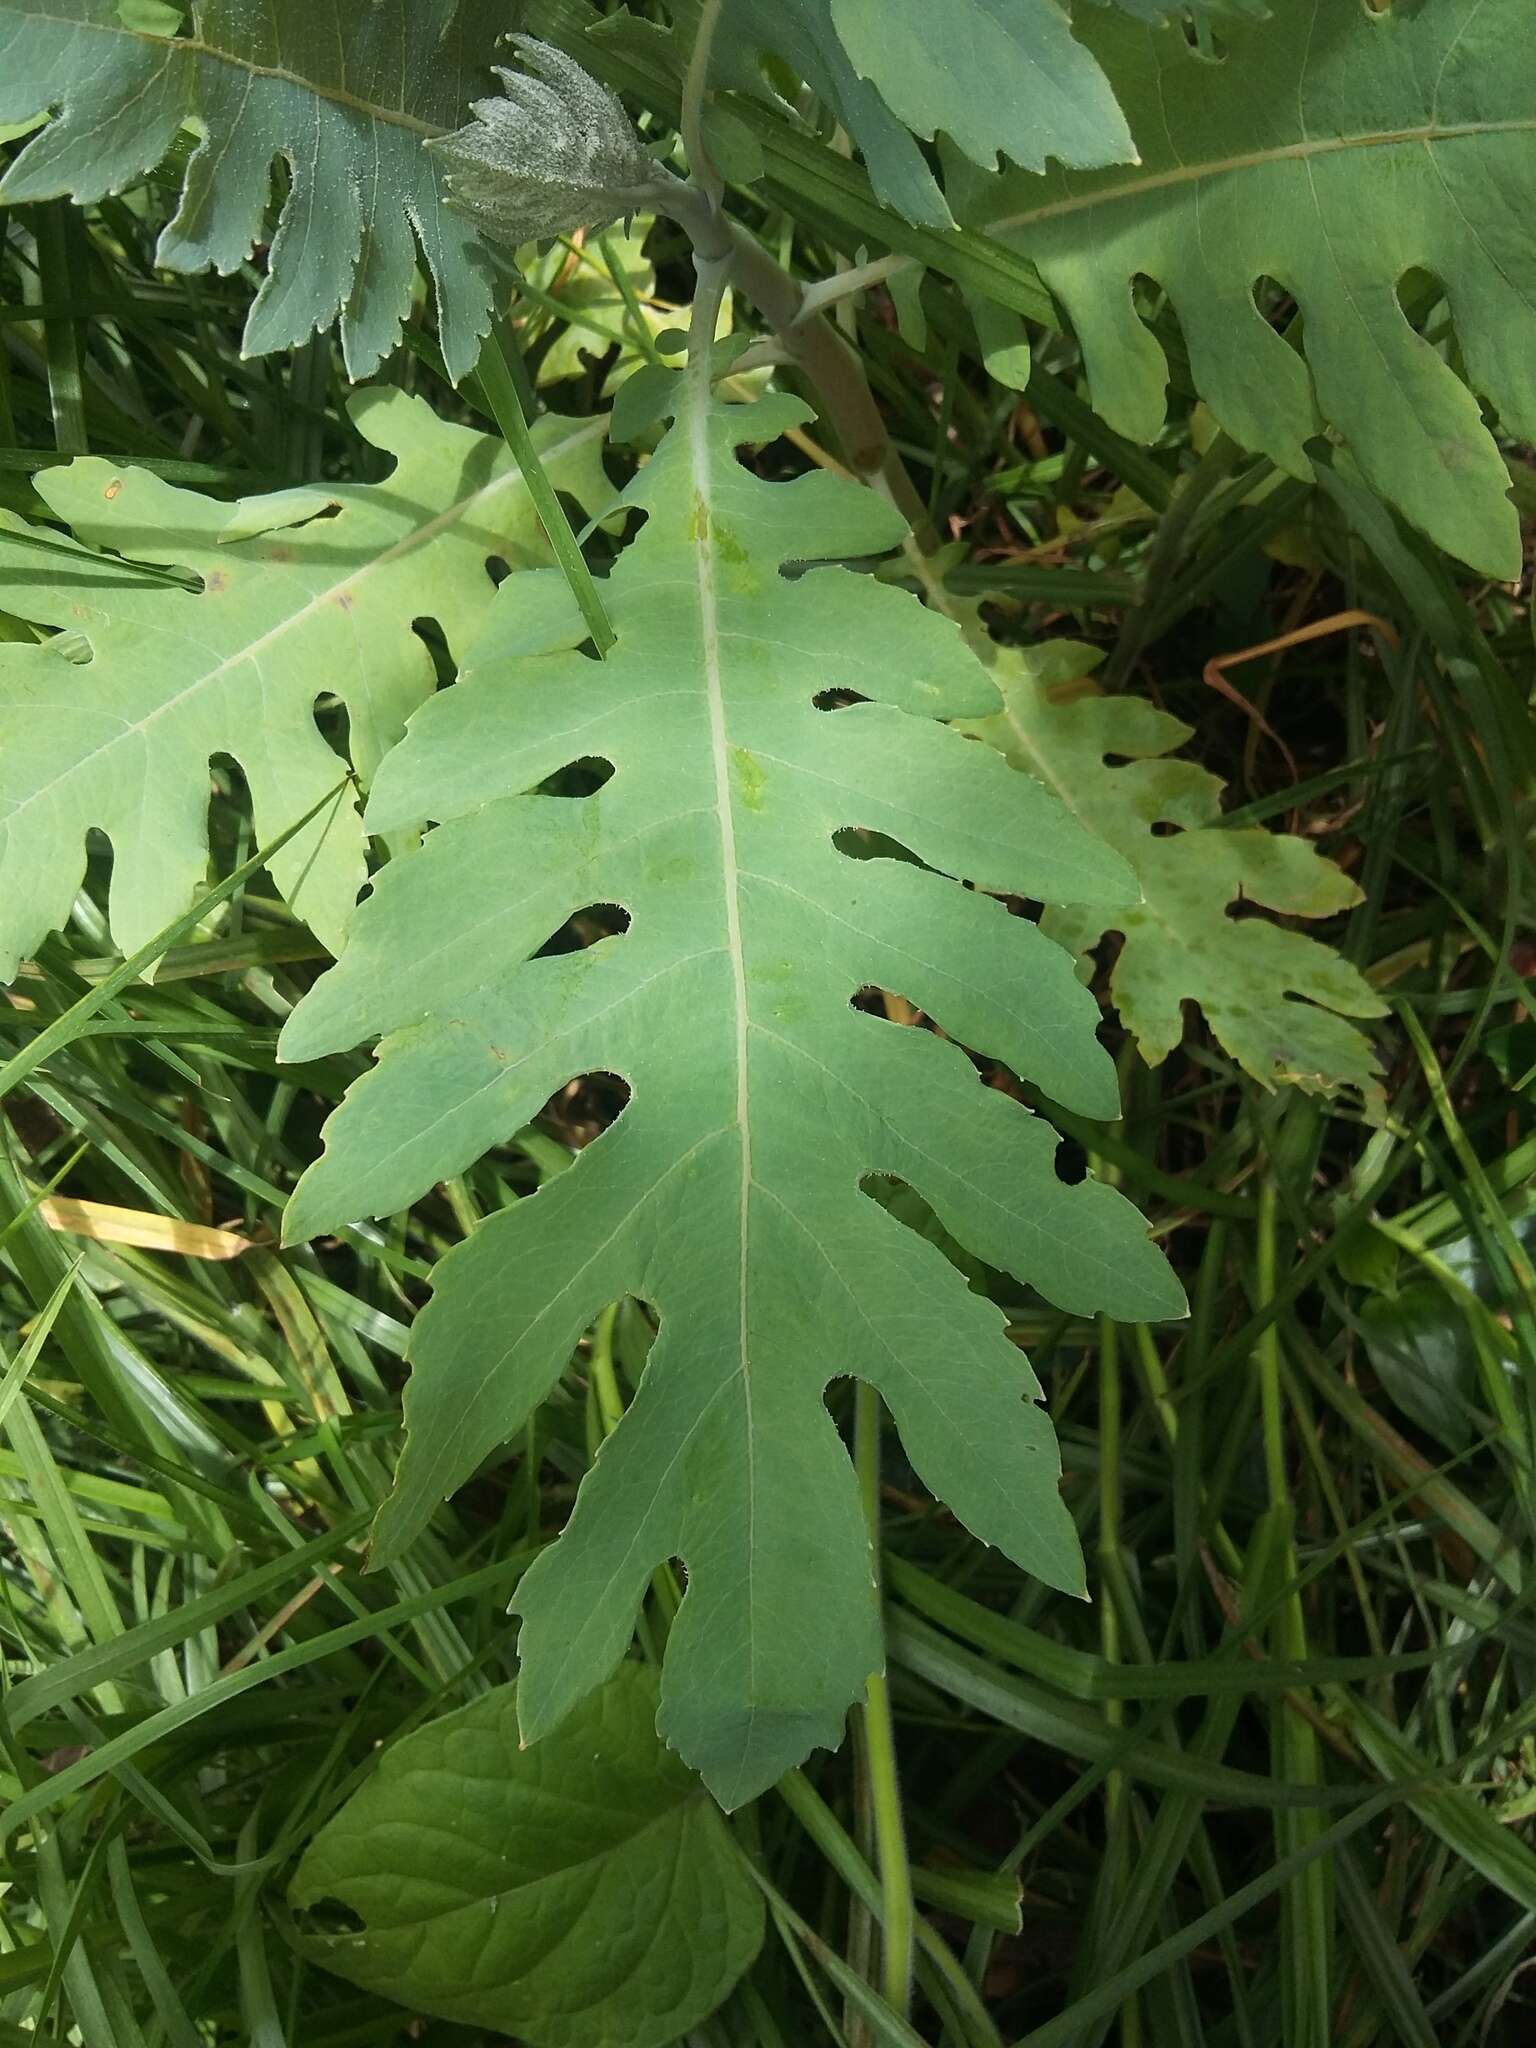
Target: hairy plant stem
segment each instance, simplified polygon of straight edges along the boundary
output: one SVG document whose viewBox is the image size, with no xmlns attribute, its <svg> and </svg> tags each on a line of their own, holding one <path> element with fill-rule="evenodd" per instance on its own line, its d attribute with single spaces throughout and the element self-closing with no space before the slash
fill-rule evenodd
<svg viewBox="0 0 1536 2048">
<path fill-rule="evenodd" d="M 928 546 L 932 541 L 926 508 L 892 445 L 860 355 L 821 311 L 816 289 L 799 284 L 750 234 L 722 213 L 724 184 L 711 160 L 703 131 L 710 57 L 723 0 L 705 0 L 687 68 L 679 125 L 691 175 L 686 181 L 662 170 L 655 181 L 634 195 L 637 205 L 648 205 L 678 221 L 693 245 L 696 260 L 727 264 L 727 282 L 754 303 L 773 331 L 788 363 L 806 378 L 853 474 L 859 481 L 882 488 Z"/>
<path fill-rule="evenodd" d="M 498 327 L 494 327 L 483 345 L 476 369 L 477 382 L 522 475 L 534 507 L 600 656 L 606 655 L 617 639 L 579 543 L 539 456 L 508 359 L 507 345 Z"/>
<path fill-rule="evenodd" d="M 917 259 L 903 256 L 887 256 L 841 270 L 804 288 L 804 317 L 822 313 L 903 272 L 918 268 Z"/>
<path fill-rule="evenodd" d="M 693 183 L 667 176 L 643 195 L 646 201 L 678 222 L 692 242 L 696 258 L 723 262 L 727 267 L 726 281 L 755 305 L 774 332 L 785 361 L 801 373 L 814 390 L 824 418 L 835 434 L 848 468 L 858 480 L 883 491 L 921 535 L 929 533 L 926 509 L 891 444 L 860 356 L 829 320 L 808 308 L 808 292 L 751 235 L 711 205 L 707 194 Z"/>
<path fill-rule="evenodd" d="M 711 159 L 703 130 L 712 49 L 723 0 L 704 0 L 683 89 L 680 128 L 691 176 L 687 181 L 666 177 L 652 196 L 654 203 L 679 221 L 693 244 L 696 260 L 727 264 L 727 281 L 753 302 L 772 327 L 788 362 L 801 371 L 813 388 L 851 469 L 865 483 L 886 474 L 893 494 L 909 517 L 921 521 L 924 509 L 893 449 L 858 353 L 827 319 L 810 309 L 804 288 L 745 231 L 723 215 L 724 182 Z"/>
<path fill-rule="evenodd" d="M 708 75 L 713 43 L 722 8 L 722 0 L 704 0 L 690 55 L 683 89 L 680 128 L 692 180 L 706 199 L 712 213 L 718 214 L 724 198 L 724 182 L 709 153 L 702 128 L 708 92 Z"/>
<path fill-rule="evenodd" d="M 915 1913 L 888 1680 L 883 1670 L 869 1679 L 865 1703 L 856 1712 L 856 1727 L 869 1806 L 882 1906 L 881 1989 L 887 2004 L 904 2018 L 910 2010 L 913 1967 Z M 878 1391 L 860 1381 L 855 1389 L 854 1458 L 868 1531 L 877 1599 L 881 1592 L 880 1442 L 881 1406 Z"/>
</svg>

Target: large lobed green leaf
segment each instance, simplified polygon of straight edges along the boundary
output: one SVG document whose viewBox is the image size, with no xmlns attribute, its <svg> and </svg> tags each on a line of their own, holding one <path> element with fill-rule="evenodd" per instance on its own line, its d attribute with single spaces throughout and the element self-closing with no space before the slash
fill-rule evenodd
<svg viewBox="0 0 1536 2048">
<path fill-rule="evenodd" d="M 1114 1116 L 1118 1091 L 1069 955 L 981 891 L 1108 906 L 1135 901 L 1130 872 L 1044 790 L 941 721 L 997 709 L 996 690 L 955 627 L 900 591 L 843 568 L 785 569 L 887 549 L 903 527 L 881 498 L 824 474 L 768 485 L 733 456 L 807 416 L 783 395 L 730 409 L 690 370 L 677 424 L 629 493 L 649 517 L 604 589 L 618 644 L 601 664 L 573 651 L 583 629 L 554 578 L 519 578 L 458 685 L 424 706 L 379 775 L 367 819 L 378 832 L 439 820 L 421 847 L 382 872 L 344 955 L 289 1019 L 280 1051 L 298 1060 L 381 1035 L 378 1066 L 350 1091 L 290 1206 L 289 1238 L 400 1208 L 516 1130 L 573 1076 L 611 1071 L 630 1087 L 628 1106 L 566 1173 L 489 1220 L 443 1261 L 413 1337 L 407 1448 L 375 1533 L 377 1556 L 398 1556 L 444 1497 L 525 1423 L 605 1304 L 641 1297 L 661 1320 L 635 1399 L 583 1484 L 567 1530 L 524 1580 L 520 1717 L 529 1740 L 555 1726 L 622 1656 L 651 1570 L 681 1557 L 689 1586 L 667 1647 L 660 1729 L 729 1805 L 755 1794 L 815 1744 L 833 1744 L 882 1651 L 855 1477 L 822 1397 L 831 1378 L 853 1374 L 881 1390 L 916 1468 L 975 1533 L 1048 1582 L 1080 1591 L 1083 1573 L 1038 1387 L 996 1308 L 861 1188 L 874 1175 L 914 1187 L 957 1241 L 1072 1313 L 1141 1318 L 1179 1313 L 1181 1292 L 1131 1207 L 1107 1186 L 1058 1178 L 1050 1125 L 980 1079 L 957 1044 L 853 1007 L 868 984 L 905 995 L 957 1041 L 1003 1061 L 1085 1115 Z M 620 904 L 629 929 L 577 952 L 539 953 L 575 912 Z M 590 797 L 539 793 L 556 770 L 596 758 L 614 771 Z M 837 836 L 867 831 L 914 857 L 854 858 Z"/>
<path fill-rule="evenodd" d="M 955 0 L 938 11 L 921 0 L 724 0 L 712 53 L 711 82 L 785 108 L 790 79 L 800 79 L 856 143 L 880 200 L 913 221 L 946 230 L 954 225 L 942 191 L 913 134 L 949 133 L 983 165 L 994 167 L 1000 151 L 1038 169 L 1052 156 L 1077 165 L 1121 162 L 1134 152 L 1128 130 L 1106 79 L 1073 33 L 1058 0 Z M 673 0 L 669 33 L 620 13 L 601 25 L 599 35 L 638 50 L 668 51 L 679 74 L 698 26 L 701 0 Z"/>
<path fill-rule="evenodd" d="M 970 727 L 1057 794 L 1077 818 L 1125 856 L 1139 878 L 1143 900 L 1110 916 L 1078 907 L 1047 910 L 1044 928 L 1080 954 L 1114 931 L 1122 935 L 1109 986 L 1113 1002 L 1150 1064 L 1159 1064 L 1183 1037 L 1182 1003 L 1198 1002 L 1217 1038 L 1249 1074 L 1266 1087 L 1290 1084 L 1316 1094 L 1352 1087 L 1374 1114 L 1383 1102 L 1376 1055 L 1368 1039 L 1343 1019 L 1384 1015 L 1387 1006 L 1352 965 L 1324 944 L 1262 918 L 1230 916 L 1239 902 L 1305 918 L 1334 915 L 1360 900 L 1354 882 L 1297 836 L 1221 826 L 1221 782 L 1204 768 L 1166 756 L 1191 737 L 1191 728 L 1139 698 L 1103 695 L 1086 680 L 1102 655 L 1076 643 L 1055 641 L 1029 650 L 999 652 L 994 674 L 1004 701 L 1001 712 Z"/>
<path fill-rule="evenodd" d="M 907 217 L 936 228 L 951 229 L 954 223 L 938 182 L 920 147 L 872 85 L 856 73 L 831 24 L 830 0 L 724 0 L 711 53 L 711 87 L 739 92 L 787 113 L 799 79 L 859 146 L 880 199 Z M 535 0 L 532 18 L 539 31 L 559 38 L 579 55 L 586 54 L 586 26 L 602 48 L 619 49 L 670 75 L 677 98 L 702 11 L 702 0 L 671 0 L 665 25 L 623 10 L 593 21 L 566 0 Z M 718 129 L 712 139 L 717 147 L 723 138 Z"/>
<path fill-rule="evenodd" d="M 947 209 L 906 129 L 928 140 L 945 134 L 975 163 L 992 170 L 1001 155 L 1028 169 L 1041 170 L 1050 158 L 1077 168 L 1135 161 L 1135 146 L 1111 84 L 1092 53 L 1075 35 L 1060 0 L 949 0 L 940 8 L 925 0 L 725 0 L 722 41 L 745 53 L 746 62 L 721 68 L 727 82 L 748 91 L 761 91 L 755 58 L 769 50 L 810 86 L 846 127 L 865 157 L 876 190 L 887 204 L 928 225 L 949 225 Z M 1263 0 L 1113 0 L 1142 22 L 1180 21 L 1185 14 L 1264 13 Z"/>
<path fill-rule="evenodd" d="M 339 319 L 348 373 L 362 379 L 394 348 L 411 303 L 418 242 L 435 285 L 444 358 L 456 378 L 471 369 L 490 320 L 492 275 L 474 227 L 444 205 L 444 167 L 421 143 L 458 125 L 470 97 L 487 85 L 496 39 L 510 24 L 502 0 L 199 0 L 189 34 L 177 34 L 180 10 L 148 0 L 0 0 L 0 123 L 57 111 L 0 182 L 0 202 L 15 203 L 69 195 L 83 204 L 136 183 L 159 162 L 184 127 L 198 134 L 178 210 L 159 240 L 157 261 L 176 271 L 236 271 L 261 239 L 274 164 L 282 159 L 289 174 L 278 227 L 243 339 L 252 356 L 299 343 Z"/>
<path fill-rule="evenodd" d="M 426 402 L 378 389 L 353 399 L 351 414 L 366 439 L 395 458 L 389 479 L 220 502 L 95 457 L 38 473 L 37 490 L 84 544 L 39 553 L 20 519 L 0 515 L 0 567 L 10 611 L 60 632 L 39 644 L 0 644 L 0 982 L 68 914 L 85 869 L 87 831 L 98 827 L 112 841 L 111 926 L 125 953 L 144 945 L 188 907 L 205 876 L 210 759 L 230 755 L 248 778 L 258 842 L 271 842 L 335 788 L 345 768 L 315 722 L 316 700 L 333 692 L 346 708 L 352 764 L 364 784 L 435 683 L 434 664 L 414 622 L 436 620 L 452 653 L 465 650 L 494 598 L 493 563 L 526 568 L 551 560 L 523 480 L 501 440 L 440 422 Z M 363 828 L 349 792 L 273 857 L 273 876 L 294 908 L 332 949 L 339 948 L 365 874 Z M 598 511 L 612 498 L 601 464 L 602 422 L 546 416 L 534 436 L 555 481 Z M 202 587 L 186 591 L 125 567 L 120 557 L 192 570 Z"/>
<path fill-rule="evenodd" d="M 656 1682 L 644 1668 L 627 1662 L 573 1714 L 556 1739 L 526 1751 L 519 1746 L 514 1687 L 504 1686 L 394 1743 L 365 1785 L 315 1837 L 294 1878 L 289 1898 L 300 1910 L 338 1901 L 361 1919 L 361 1931 L 305 1934 L 304 1950 L 329 1970 L 422 2012 L 511 2034 L 540 2048 L 660 2048 L 696 2025 L 723 2000 L 761 1945 L 762 1899 L 699 1784 L 655 1740 Z"/>
<path fill-rule="evenodd" d="M 1145 28 L 1110 10 L 1083 10 L 1076 26 L 1113 85 L 1141 152 L 1136 168 L 983 178 L 957 154 L 949 194 L 958 214 L 1029 256 L 1081 338 L 1095 407 L 1123 434 L 1151 440 L 1163 424 L 1166 360 L 1132 301 L 1132 280 L 1145 275 L 1165 289 L 1181 324 L 1195 384 L 1226 431 L 1304 480 L 1313 476 L 1305 444 L 1326 428 L 1340 435 L 1369 482 L 1446 551 L 1501 579 L 1520 574 L 1522 547 L 1505 464 L 1480 414 L 1485 398 L 1512 437 L 1536 438 L 1536 44 L 1527 0 L 1433 0 L 1374 13 L 1357 0 L 1287 0 L 1265 21 L 1224 22 L 1219 66 L 1194 54 L 1181 27 Z M 1465 378 L 1405 317 L 1398 288 L 1426 274 L 1444 288 Z M 1303 349 L 1277 334 L 1255 304 L 1254 286 L 1275 279 L 1298 303 Z"/>
<path fill-rule="evenodd" d="M 977 163 L 993 169 L 1000 154 L 1036 170 L 1052 158 L 1079 167 L 1134 161 L 1135 147 L 1111 85 L 1090 51 L 1074 35 L 1060 0 L 952 0 L 941 8 L 922 0 L 723 0 L 712 57 L 712 82 L 786 108 L 783 73 L 801 80 L 855 142 L 879 199 L 911 221 L 940 229 L 954 226 L 944 194 L 914 136 L 948 135 Z M 1144 22 L 1266 11 L 1259 0 L 1108 0 Z M 675 37 L 621 12 L 598 24 L 597 34 L 637 50 L 665 49 Z M 667 11 L 681 45 L 672 58 L 679 76 L 701 16 L 701 0 L 673 0 Z"/>
<path fill-rule="evenodd" d="M 994 169 L 1000 152 L 1016 163 L 1039 171 L 1051 157 L 1075 167 L 1120 163 L 1135 155 L 1131 137 L 1109 84 L 1093 58 L 1073 34 L 1064 9 L 1054 0 L 949 0 L 938 10 L 927 0 L 830 0 L 830 25 L 858 76 L 871 82 L 897 117 L 926 139 L 943 132 L 975 162 Z"/>
</svg>

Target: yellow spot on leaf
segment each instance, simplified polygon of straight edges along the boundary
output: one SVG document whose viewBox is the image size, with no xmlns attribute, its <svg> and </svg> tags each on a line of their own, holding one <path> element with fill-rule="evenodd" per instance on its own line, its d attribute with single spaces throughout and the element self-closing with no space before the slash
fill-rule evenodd
<svg viewBox="0 0 1536 2048">
<path fill-rule="evenodd" d="M 733 785 L 742 803 L 749 810 L 758 811 L 762 810 L 762 796 L 765 780 L 764 770 L 750 751 L 733 745 L 730 750 Z"/>
</svg>

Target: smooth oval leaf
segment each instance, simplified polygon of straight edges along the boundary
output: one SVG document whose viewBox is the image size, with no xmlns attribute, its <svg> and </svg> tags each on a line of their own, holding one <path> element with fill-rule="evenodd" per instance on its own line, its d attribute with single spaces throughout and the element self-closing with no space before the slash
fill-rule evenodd
<svg viewBox="0 0 1536 2048">
<path fill-rule="evenodd" d="M 337 1902 L 362 1921 L 361 1929 L 304 1935 L 305 1952 L 327 1969 L 420 2011 L 516 2035 L 538 2048 L 660 2048 L 700 2022 L 721 2003 L 757 1953 L 763 1934 L 763 1900 L 698 1781 L 658 1743 L 653 1728 L 657 1688 L 644 1667 L 625 1662 L 547 1744 L 520 1748 L 514 1686 L 505 1686 L 405 1737 L 386 1752 L 376 1772 L 315 1838 L 302 1860 L 288 1896 L 299 1910 Z"/>
<path fill-rule="evenodd" d="M 1451 1452 L 1466 1452 L 1489 1425 L 1479 1383 L 1477 1347 L 1465 1315 L 1435 1284 L 1413 1282 L 1394 1297 L 1374 1296 L 1360 1305 L 1360 1330 L 1373 1368 L 1394 1407 Z"/>
</svg>

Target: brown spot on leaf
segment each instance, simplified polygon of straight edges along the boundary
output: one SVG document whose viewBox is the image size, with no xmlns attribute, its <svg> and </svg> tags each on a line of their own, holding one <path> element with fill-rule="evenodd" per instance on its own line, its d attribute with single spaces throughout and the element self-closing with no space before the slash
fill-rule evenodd
<svg viewBox="0 0 1536 2048">
<path fill-rule="evenodd" d="M 106 500 L 114 500 L 120 493 L 123 487 L 123 479 L 114 477 L 104 488 L 103 495 Z"/>
</svg>

